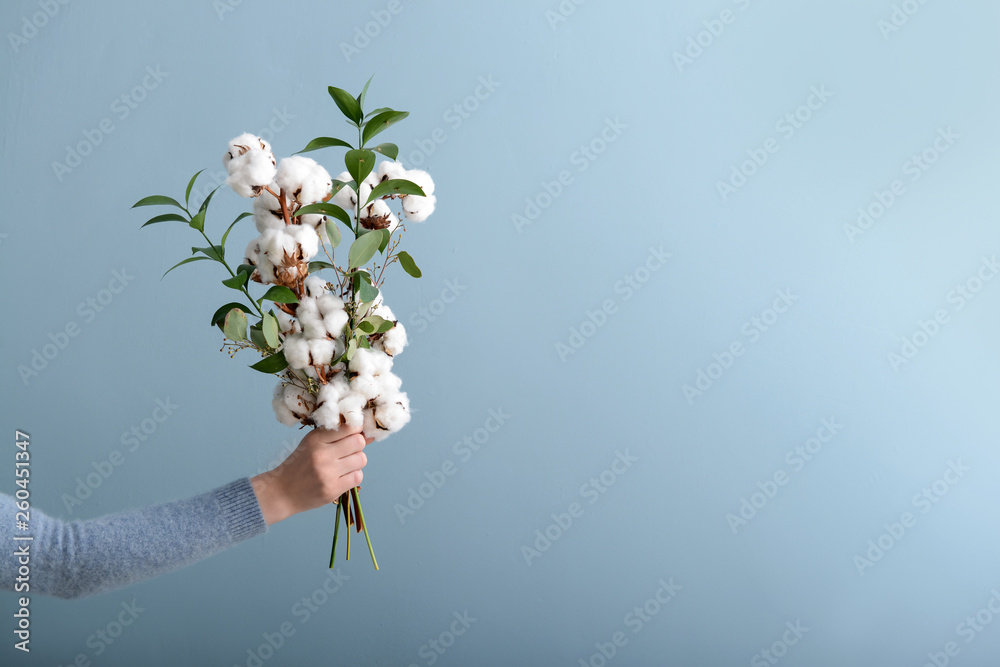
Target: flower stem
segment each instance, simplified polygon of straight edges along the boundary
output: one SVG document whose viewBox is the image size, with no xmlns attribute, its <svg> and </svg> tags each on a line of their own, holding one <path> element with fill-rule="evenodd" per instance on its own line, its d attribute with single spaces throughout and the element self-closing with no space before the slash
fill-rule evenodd
<svg viewBox="0 0 1000 667">
<path fill-rule="evenodd" d="M 358 494 L 359 490 L 358 488 L 354 488 L 351 492 L 353 496 L 358 515 L 357 519 L 363 528 L 366 540 L 375 569 L 380 570 L 374 554 L 367 527 L 361 508 L 359 496 Z"/>
</svg>

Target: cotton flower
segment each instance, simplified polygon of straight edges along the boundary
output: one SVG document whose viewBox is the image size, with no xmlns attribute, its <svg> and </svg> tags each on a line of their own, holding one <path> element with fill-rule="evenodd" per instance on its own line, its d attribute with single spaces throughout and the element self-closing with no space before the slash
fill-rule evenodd
<svg viewBox="0 0 1000 667">
<path fill-rule="evenodd" d="M 357 203 L 355 190 L 349 186 L 344 185 L 332 198 L 331 202 L 339 206 L 348 212 L 354 214 Z M 349 183 L 352 179 L 348 171 L 339 173 L 335 180 L 345 183 Z"/>
<path fill-rule="evenodd" d="M 330 191 L 332 186 L 332 180 L 327 170 L 310 158 L 302 156 L 293 156 L 282 159 L 277 168 L 277 173 L 274 178 L 279 187 L 285 190 L 285 194 L 301 205 L 306 205 L 318 202 L 324 199 Z"/>
<path fill-rule="evenodd" d="M 389 161 L 387 160 L 380 163 L 377 170 L 378 181 L 383 182 L 387 180 L 400 179 L 407 179 L 406 175 L 407 171 L 399 161 Z"/>
<path fill-rule="evenodd" d="M 411 169 L 405 171 L 403 178 L 412 182 L 419 186 L 426 196 L 433 195 L 435 187 L 434 183 L 430 175 L 425 171 L 418 169 Z"/>
<path fill-rule="evenodd" d="M 253 215 L 256 228 L 259 233 L 263 233 L 269 229 L 283 229 L 286 225 L 277 199 L 265 191 L 261 195 L 254 200 L 254 206 Z"/>
<path fill-rule="evenodd" d="M 291 368 L 296 369 L 306 369 L 310 364 L 310 356 L 309 339 L 303 334 L 297 333 L 287 336 L 284 342 L 283 347 L 285 358 Z"/>
<path fill-rule="evenodd" d="M 314 423 L 320 428 L 337 429 L 341 424 L 341 413 L 340 404 L 341 400 L 350 390 L 346 381 L 338 377 L 321 386 L 317 398 L 316 407 L 311 416 Z"/>
<path fill-rule="evenodd" d="M 425 197 L 414 195 L 408 195 L 403 198 L 403 211 L 406 216 L 406 218 L 414 222 L 424 222 L 434 211 L 436 204 L 436 197 L 432 194 Z"/>
<path fill-rule="evenodd" d="M 275 160 L 269 144 L 255 135 L 243 134 L 230 141 L 227 152 L 223 156 L 223 163 L 228 172 L 227 183 L 237 194 L 246 197 L 255 197 L 274 179 L 276 171 Z"/>
<path fill-rule="evenodd" d="M 275 313 L 279 328 L 280 331 L 287 336 L 297 333 L 301 333 L 301 327 L 297 319 L 280 309 L 277 309 Z"/>
<path fill-rule="evenodd" d="M 256 266 L 257 265 L 260 252 L 259 237 L 258 237 L 251 240 L 246 247 L 244 254 L 244 263 Z"/>
<path fill-rule="evenodd" d="M 363 410 L 367 401 L 364 397 L 354 391 L 350 391 L 341 398 L 338 405 L 341 416 L 341 422 L 350 428 L 354 428 L 362 426 L 364 422 Z"/>
<path fill-rule="evenodd" d="M 377 199 L 368 205 L 361 208 L 361 216 L 359 219 L 361 226 L 369 230 L 388 229 L 390 233 L 394 231 L 398 225 L 398 218 L 394 215 L 385 201 L 381 199 Z"/>
<path fill-rule="evenodd" d="M 408 340 L 405 328 L 401 322 L 396 321 L 395 325 L 385 333 L 379 341 L 384 352 L 389 356 L 393 357 L 399 354 L 407 344 Z"/>
<path fill-rule="evenodd" d="M 279 421 L 288 426 L 294 426 L 310 415 L 315 406 L 315 399 L 309 391 L 296 385 L 280 383 L 274 389 L 272 401 L 272 407 Z"/>
<path fill-rule="evenodd" d="M 360 375 L 367 376 L 375 376 L 384 373 L 390 372 L 392 365 L 392 359 L 387 355 L 376 350 L 361 348 L 356 350 L 348 366 L 349 370 Z"/>
<path fill-rule="evenodd" d="M 318 298 L 327 292 L 327 282 L 318 275 L 312 274 L 305 279 L 303 283 L 304 293 L 306 296 Z"/>
<path fill-rule="evenodd" d="M 316 231 L 313 227 L 306 225 L 297 224 L 286 227 L 290 234 L 297 242 L 303 260 L 307 261 L 313 258 L 317 254 L 319 245 L 319 238 Z"/>
</svg>

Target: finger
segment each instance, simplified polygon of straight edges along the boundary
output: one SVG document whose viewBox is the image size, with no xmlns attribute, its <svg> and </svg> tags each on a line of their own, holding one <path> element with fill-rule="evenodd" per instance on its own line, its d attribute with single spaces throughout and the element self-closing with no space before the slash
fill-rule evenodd
<svg viewBox="0 0 1000 667">
<path fill-rule="evenodd" d="M 337 429 L 315 429 L 314 432 L 319 437 L 319 441 L 323 443 L 334 443 L 351 435 L 361 433 L 363 425 L 353 427 L 349 426 L 342 426 Z"/>
</svg>

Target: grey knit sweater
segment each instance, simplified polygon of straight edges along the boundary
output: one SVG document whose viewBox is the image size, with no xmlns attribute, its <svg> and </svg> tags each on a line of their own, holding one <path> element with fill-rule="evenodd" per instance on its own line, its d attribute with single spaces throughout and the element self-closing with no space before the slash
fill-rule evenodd
<svg viewBox="0 0 1000 667">
<path fill-rule="evenodd" d="M 29 531 L 16 530 L 15 499 L 0 492 L 0 589 L 28 594 L 41 594 L 72 598 L 100 593 L 177 569 L 213 555 L 241 541 L 265 532 L 267 527 L 249 478 L 242 478 L 211 491 L 189 498 L 87 520 L 64 522 L 30 508 Z M 28 590 L 24 590 L 24 576 L 17 589 L 19 561 L 26 559 L 15 552 L 28 550 Z M 13 538 L 27 535 L 34 537 L 30 541 Z"/>
</svg>

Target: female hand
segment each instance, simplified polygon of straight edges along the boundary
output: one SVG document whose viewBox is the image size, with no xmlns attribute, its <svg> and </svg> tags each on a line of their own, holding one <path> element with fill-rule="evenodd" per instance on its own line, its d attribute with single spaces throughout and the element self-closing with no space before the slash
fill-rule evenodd
<svg viewBox="0 0 1000 667">
<path fill-rule="evenodd" d="M 305 435 L 296 449 L 276 468 L 251 478 L 251 483 L 256 494 L 266 523 L 271 525 L 295 514 L 331 503 L 343 494 L 361 483 L 363 477 L 362 468 L 368 463 L 363 448 L 374 440 L 364 438 L 360 428 L 345 428 L 335 430 L 315 429 Z"/>
</svg>

